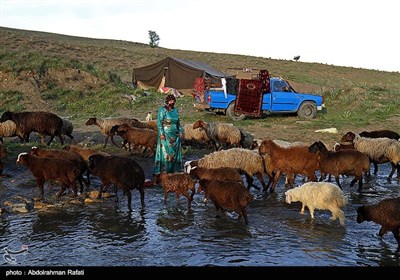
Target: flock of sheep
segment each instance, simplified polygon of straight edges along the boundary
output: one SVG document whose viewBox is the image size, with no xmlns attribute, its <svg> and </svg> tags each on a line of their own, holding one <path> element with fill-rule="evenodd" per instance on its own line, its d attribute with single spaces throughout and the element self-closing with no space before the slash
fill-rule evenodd
<svg viewBox="0 0 400 280">
<path fill-rule="evenodd" d="M 374 164 L 374 172 L 377 173 L 377 164 L 391 162 L 392 170 L 388 177 L 391 178 L 396 170 L 400 179 L 400 136 L 397 132 L 383 130 L 356 134 L 349 132 L 342 137 L 341 142 L 336 144 L 333 150 L 328 149 L 320 140 L 311 145 L 266 139 L 262 141 L 258 139 L 246 144 L 243 132 L 232 124 L 216 123 L 209 123 L 199 120 L 192 124 L 185 124 L 184 129 L 184 142 L 195 141 L 208 144 L 216 150 L 200 159 L 186 162 L 184 172 L 156 176 L 153 181 L 146 180 L 142 167 L 129 156 L 111 155 L 75 145 L 66 146 L 62 149 L 49 149 L 33 147 L 30 151 L 19 154 L 17 164 L 26 165 L 36 179 L 42 200 L 44 195 L 44 183 L 49 180 L 60 181 L 61 189 L 56 196 L 60 196 L 70 187 L 77 196 L 79 183 L 81 192 L 90 185 L 90 174 L 100 177 L 102 184 L 99 194 L 100 199 L 103 189 L 114 185 L 122 190 L 128 199 L 128 206 L 131 207 L 131 190 L 139 189 L 142 207 L 144 207 L 145 187 L 160 184 L 164 191 L 165 203 L 169 192 L 175 193 L 177 203 L 181 195 L 186 196 L 189 209 L 198 184 L 197 193 L 204 192 L 204 200 L 210 199 L 218 211 L 235 211 L 249 224 L 246 209 L 254 198 L 248 190 L 252 187 L 259 188 L 253 182 L 254 175 L 260 182 L 264 191 L 274 192 L 281 174 L 286 176 L 286 185 L 291 187 L 285 194 L 287 203 L 298 201 L 302 203 L 301 214 L 307 206 L 313 219 L 315 209 L 328 210 L 332 213 L 332 220 L 339 219 L 341 225 L 346 224 L 342 208 L 349 203 L 343 192 L 340 182 L 341 176 L 355 176 L 349 186 L 353 186 L 358 180 L 358 191 L 362 190 L 364 175 L 370 173 L 370 163 Z M 64 135 L 69 136 L 74 143 L 72 133 L 73 127 L 71 122 L 48 112 L 25 112 L 17 113 L 7 111 L 0 118 L 0 139 L 17 136 L 23 142 L 28 142 L 30 133 L 37 132 L 43 137 L 50 136 L 48 146 L 56 136 L 64 146 Z M 157 125 L 155 121 L 143 121 L 127 118 L 90 118 L 85 125 L 97 125 L 105 138 L 104 147 L 110 139 L 115 144 L 113 137 L 117 135 L 123 139 L 123 148 L 127 145 L 130 153 L 134 149 L 148 156 L 154 155 L 157 139 Z M 379 237 L 391 230 L 400 248 L 400 198 L 383 200 L 375 205 L 363 205 L 357 209 L 357 222 L 372 221 L 382 226 Z M 297 175 L 303 176 L 303 185 L 293 188 L 294 180 Z M 0 146 L 0 158 L 6 156 L 6 148 L 3 142 Z M 327 175 L 335 177 L 336 184 L 323 180 Z M 268 184 L 265 184 L 263 177 L 264 173 L 269 177 Z M 245 187 L 241 174 L 245 176 L 248 187 Z M 319 170 L 322 177 L 318 179 L 315 172 Z M 0 173 L 4 166 L 0 161 Z"/>
</svg>

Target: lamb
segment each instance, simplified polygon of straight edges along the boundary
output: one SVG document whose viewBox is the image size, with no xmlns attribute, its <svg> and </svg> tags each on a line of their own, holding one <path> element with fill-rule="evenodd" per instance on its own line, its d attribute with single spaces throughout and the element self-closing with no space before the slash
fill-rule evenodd
<svg viewBox="0 0 400 280">
<path fill-rule="evenodd" d="M 341 150 L 337 152 L 328 151 L 325 145 L 320 141 L 316 141 L 309 147 L 309 151 L 313 153 L 317 153 L 319 156 L 319 169 L 321 173 L 321 180 L 324 176 L 324 174 L 329 174 L 334 176 L 336 180 L 337 185 L 342 189 L 339 180 L 339 175 L 354 175 L 355 177 L 350 184 L 351 188 L 358 180 L 359 184 L 358 192 L 362 190 L 362 176 L 364 172 L 367 173 L 370 169 L 370 162 L 368 156 L 358 151 L 354 150 Z"/>
<path fill-rule="evenodd" d="M 81 172 L 76 166 L 73 162 L 67 160 L 56 158 L 43 158 L 34 156 L 25 152 L 19 154 L 16 163 L 19 165 L 27 165 L 33 175 L 36 179 L 37 185 L 40 190 L 40 197 L 42 201 L 44 198 L 44 183 L 48 180 L 56 180 L 60 182 L 62 186 L 61 190 L 57 193 L 57 197 L 60 197 L 68 187 L 72 187 L 75 196 L 77 196 L 77 189 L 76 182 Z"/>
<path fill-rule="evenodd" d="M 164 202 L 166 205 L 168 193 L 174 192 L 176 196 L 176 203 L 179 204 L 179 199 L 181 195 L 185 196 L 188 200 L 188 209 L 190 209 L 192 200 L 195 193 L 195 186 L 196 182 L 189 174 L 182 172 L 177 173 L 161 173 L 156 175 L 155 182 L 157 184 L 161 183 L 162 187 L 164 191 Z M 192 192 L 189 195 L 189 189 Z"/>
<path fill-rule="evenodd" d="M 113 140 L 113 136 L 114 134 L 110 132 L 111 128 L 115 125 L 120 125 L 124 123 L 126 123 L 132 126 L 133 126 L 134 123 L 138 123 L 136 119 L 122 118 L 110 118 L 104 119 L 93 117 L 87 120 L 85 124 L 88 125 L 95 125 L 99 126 L 100 130 L 101 133 L 106 136 L 104 144 L 104 147 L 106 147 L 109 137 L 111 137 L 111 142 L 116 146 L 117 146 Z"/>
<path fill-rule="evenodd" d="M 216 123 L 212 122 L 210 123 L 206 123 L 201 120 L 197 120 L 193 125 L 193 129 L 200 128 L 204 129 L 207 135 L 210 139 L 212 143 L 215 148 L 215 150 L 219 150 L 223 144 L 226 144 L 228 149 L 235 146 L 238 147 L 243 147 L 244 136 L 240 130 L 236 127 L 230 124 L 224 123 Z"/>
<path fill-rule="evenodd" d="M 348 200 L 345 196 L 342 190 L 336 185 L 332 183 L 326 182 L 307 182 L 307 183 L 289 190 L 285 192 L 285 200 L 288 204 L 299 201 L 302 203 L 301 214 L 304 214 L 305 207 L 308 207 L 312 219 L 314 219 L 314 209 L 325 210 L 331 211 L 332 215 L 331 220 L 335 220 L 339 218 L 340 223 L 343 227 L 345 224 L 345 218 L 344 213 L 341 208 L 348 204 Z"/>
<path fill-rule="evenodd" d="M 206 198 L 210 198 L 216 208 L 217 212 L 220 210 L 224 212 L 227 210 L 233 210 L 239 214 L 239 220 L 242 215 L 247 226 L 248 222 L 249 224 L 247 215 L 246 208 L 253 199 L 253 197 L 250 193 L 248 189 L 245 188 L 243 184 L 237 182 L 229 181 L 221 181 L 217 180 L 201 179 L 199 182 L 199 186 L 197 192 L 204 191 Z"/>
<path fill-rule="evenodd" d="M 2 176 L 3 172 L 3 170 L 4 166 L 2 161 L 1 160 L 1 159 L 6 157 L 7 156 L 7 152 L 6 147 L 4 144 L 0 143 L 0 176 Z"/>
<path fill-rule="evenodd" d="M 187 161 L 184 165 L 186 172 L 195 166 L 210 168 L 229 167 L 233 168 L 237 170 L 241 173 L 245 174 L 248 186 L 246 187 L 250 188 L 252 186 L 259 190 L 259 188 L 253 184 L 253 176 L 256 176 L 262 184 L 264 190 L 266 190 L 266 186 L 263 178 L 264 168 L 264 162 L 262 156 L 250 150 L 241 148 L 232 148 L 227 150 L 217 151 L 207 155 L 200 159 L 199 160 Z"/>
<path fill-rule="evenodd" d="M 103 186 L 107 188 L 112 184 L 113 184 L 122 189 L 128 200 L 128 208 L 131 209 L 131 190 L 138 189 L 140 193 L 140 198 L 142 207 L 145 207 L 144 198 L 144 189 L 145 175 L 142 168 L 134 159 L 127 157 L 114 155 L 106 156 L 99 154 L 94 154 L 89 157 L 89 168 L 92 174 L 98 176 L 102 183 L 99 193 L 98 198 L 100 198 L 103 190 Z M 118 197 L 116 193 L 116 201 Z"/>
<path fill-rule="evenodd" d="M 390 198 L 381 200 L 379 203 L 370 205 L 364 205 L 357 208 L 357 223 L 361 223 L 364 221 L 372 221 L 382 226 L 379 231 L 378 235 L 381 239 L 387 231 L 391 231 L 398 244 L 399 249 L 400 247 L 400 238 L 399 234 L 400 224 L 400 197 L 396 198 Z"/>
<path fill-rule="evenodd" d="M 22 112 L 18 113 L 7 111 L 1 116 L 0 122 L 4 122 L 8 120 L 12 120 L 16 125 L 16 134 L 21 136 L 25 142 L 29 142 L 29 136 L 31 132 L 37 132 L 45 135 L 49 135 L 50 139 L 47 143 L 49 146 L 55 136 L 58 136 L 62 145 L 64 145 L 64 140 L 61 133 L 62 129 L 63 122 L 61 118 L 53 113 L 40 111 L 36 112 Z"/>
<path fill-rule="evenodd" d="M 195 166 L 189 170 L 185 171 L 193 177 L 191 178 L 202 179 L 218 180 L 223 181 L 233 181 L 238 182 L 243 184 L 243 181 L 241 176 L 237 170 L 233 168 L 229 167 L 211 168 L 207 168 Z"/>
</svg>

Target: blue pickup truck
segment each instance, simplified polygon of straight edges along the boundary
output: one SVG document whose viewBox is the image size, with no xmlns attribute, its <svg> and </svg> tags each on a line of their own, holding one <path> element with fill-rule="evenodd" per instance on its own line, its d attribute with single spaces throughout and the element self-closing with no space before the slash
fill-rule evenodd
<svg viewBox="0 0 400 280">
<path fill-rule="evenodd" d="M 232 82 L 237 84 L 226 88 L 210 88 L 204 92 L 204 99 L 206 103 L 203 109 L 213 112 L 221 112 L 225 114 L 233 120 L 242 120 L 249 116 L 258 117 L 269 114 L 290 113 L 296 113 L 302 119 L 311 119 L 316 117 L 318 111 L 322 110 L 325 106 L 323 96 L 312 94 L 299 93 L 294 90 L 287 81 L 281 78 L 264 76 L 264 82 L 258 74 L 256 79 L 236 79 Z"/>
</svg>

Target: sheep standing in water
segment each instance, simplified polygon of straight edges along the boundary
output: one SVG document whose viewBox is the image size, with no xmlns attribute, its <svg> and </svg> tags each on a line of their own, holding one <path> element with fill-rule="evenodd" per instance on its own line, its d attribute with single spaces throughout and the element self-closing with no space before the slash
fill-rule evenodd
<svg viewBox="0 0 400 280">
<path fill-rule="evenodd" d="M 179 204 L 179 199 L 181 195 L 185 196 L 188 200 L 188 209 L 192 208 L 191 207 L 191 202 L 193 201 L 193 197 L 195 193 L 195 188 L 196 180 L 192 179 L 190 175 L 186 173 L 182 172 L 176 173 L 161 173 L 156 175 L 155 182 L 156 184 L 161 183 L 164 191 L 164 203 L 167 204 L 167 199 L 168 193 L 174 192 L 176 196 L 176 203 Z"/>
<path fill-rule="evenodd" d="M 106 156 L 99 154 L 94 154 L 89 157 L 89 168 L 92 174 L 99 177 L 102 183 L 98 198 L 100 198 L 103 190 L 103 186 L 107 188 L 114 183 L 117 187 L 122 189 L 128 200 L 128 208 L 131 209 L 131 198 L 132 200 L 131 190 L 138 189 L 140 193 L 140 198 L 142 207 L 145 207 L 144 198 L 144 188 L 145 176 L 142 168 L 134 159 L 127 157 L 114 155 Z M 116 192 L 116 200 L 119 198 Z"/>
<path fill-rule="evenodd" d="M 332 220 L 339 218 L 340 223 L 343 227 L 345 223 L 345 219 L 344 212 L 340 209 L 348 204 L 348 199 L 344 195 L 343 191 L 336 185 L 332 183 L 326 182 L 309 182 L 297 187 L 289 190 L 285 192 L 285 200 L 288 204 L 299 201 L 302 203 L 301 214 L 304 214 L 305 207 L 309 208 L 310 214 L 312 219 L 314 219 L 314 209 L 327 210 L 331 211 L 332 215 Z"/>
<path fill-rule="evenodd" d="M 364 221 L 372 221 L 382 226 L 379 231 L 378 235 L 381 239 L 387 231 L 391 231 L 397 242 L 400 249 L 400 237 L 399 233 L 400 227 L 400 197 L 396 198 L 385 199 L 376 204 L 370 205 L 364 205 L 357 208 L 357 222 L 361 223 Z"/>
<path fill-rule="evenodd" d="M 6 157 L 7 155 L 7 150 L 5 145 L 1 143 L 0 144 L 0 176 L 2 176 L 3 170 L 4 165 L 3 164 L 1 160 L 1 159 Z"/>
<path fill-rule="evenodd" d="M 224 181 L 204 179 L 199 179 L 199 186 L 197 192 L 199 193 L 203 190 L 205 194 L 205 198 L 210 198 L 215 206 L 217 211 L 221 210 L 223 213 L 228 210 L 233 210 L 239 214 L 239 220 L 243 215 L 246 225 L 248 224 L 248 219 L 247 215 L 246 208 L 253 198 L 248 189 L 241 183 L 233 181 Z"/>
</svg>

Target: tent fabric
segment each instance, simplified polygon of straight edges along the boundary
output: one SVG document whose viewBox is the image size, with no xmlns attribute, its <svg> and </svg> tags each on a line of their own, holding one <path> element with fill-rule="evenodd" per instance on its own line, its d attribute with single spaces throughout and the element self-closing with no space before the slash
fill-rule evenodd
<svg viewBox="0 0 400 280">
<path fill-rule="evenodd" d="M 189 89 L 193 88 L 196 78 L 203 78 L 207 77 L 217 79 L 224 77 L 233 77 L 231 75 L 224 73 L 202 62 L 168 57 L 160 61 L 143 67 L 133 68 L 132 81 L 135 84 L 139 82 L 148 86 L 158 88 L 164 76 L 165 76 L 165 87 L 170 87 L 178 89 Z"/>
</svg>

